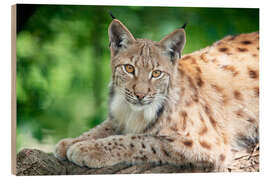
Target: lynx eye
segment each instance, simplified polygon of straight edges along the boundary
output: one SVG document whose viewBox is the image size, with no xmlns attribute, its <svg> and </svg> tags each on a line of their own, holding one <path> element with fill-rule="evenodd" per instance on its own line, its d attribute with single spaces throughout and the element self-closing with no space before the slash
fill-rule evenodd
<svg viewBox="0 0 270 180">
<path fill-rule="evenodd" d="M 126 72 L 131 73 L 133 74 L 135 70 L 133 66 L 129 64 L 125 64 L 127 65 L 124 65 L 124 68 Z"/>
<path fill-rule="evenodd" d="M 163 73 L 159 70 L 156 70 L 152 72 L 152 77 L 155 78 L 161 77 L 159 76 Z"/>
</svg>

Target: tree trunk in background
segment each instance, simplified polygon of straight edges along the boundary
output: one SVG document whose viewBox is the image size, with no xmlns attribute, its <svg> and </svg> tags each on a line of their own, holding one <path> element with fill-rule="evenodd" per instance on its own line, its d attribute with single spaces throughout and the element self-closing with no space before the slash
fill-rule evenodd
<svg viewBox="0 0 270 180">
<path fill-rule="evenodd" d="M 202 169 L 197 169 L 191 165 L 176 166 L 168 165 L 156 165 L 150 164 L 130 165 L 120 164 L 109 167 L 94 169 L 84 167 L 80 167 L 68 161 L 61 161 L 57 159 L 50 152 L 49 154 L 35 149 L 24 149 L 17 154 L 16 175 L 22 176 L 23 175 L 74 175 L 97 174 L 123 174 L 146 173 L 177 173 L 200 172 L 211 172 L 211 167 L 206 167 Z M 251 153 L 237 152 L 235 155 L 232 165 L 228 169 L 229 172 L 259 172 L 259 148 L 257 145 Z"/>
</svg>

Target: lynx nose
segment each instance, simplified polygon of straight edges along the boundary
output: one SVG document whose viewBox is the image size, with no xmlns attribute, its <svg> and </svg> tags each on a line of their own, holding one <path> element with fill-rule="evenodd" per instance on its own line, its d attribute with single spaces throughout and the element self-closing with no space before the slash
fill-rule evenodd
<svg viewBox="0 0 270 180">
<path fill-rule="evenodd" d="M 143 93 L 135 93 L 136 97 L 140 100 L 142 100 L 145 96 L 145 94 Z"/>
</svg>

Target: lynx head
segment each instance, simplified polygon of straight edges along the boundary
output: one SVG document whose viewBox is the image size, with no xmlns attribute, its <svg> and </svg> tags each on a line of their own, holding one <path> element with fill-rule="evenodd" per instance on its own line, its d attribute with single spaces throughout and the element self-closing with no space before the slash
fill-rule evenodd
<svg viewBox="0 0 270 180">
<path fill-rule="evenodd" d="M 123 98 L 126 103 L 130 105 L 133 110 L 142 110 L 150 106 L 156 109 L 160 108 L 167 98 L 169 90 L 171 86 L 171 82 L 176 63 L 177 60 L 181 57 L 181 53 L 185 43 L 185 32 L 183 28 L 178 29 L 173 32 L 162 39 L 161 41 L 157 42 L 145 39 L 135 39 L 126 27 L 118 20 L 114 19 L 110 25 L 108 30 L 110 43 L 112 74 L 113 74 L 112 81 L 113 89 L 117 95 Z"/>
</svg>

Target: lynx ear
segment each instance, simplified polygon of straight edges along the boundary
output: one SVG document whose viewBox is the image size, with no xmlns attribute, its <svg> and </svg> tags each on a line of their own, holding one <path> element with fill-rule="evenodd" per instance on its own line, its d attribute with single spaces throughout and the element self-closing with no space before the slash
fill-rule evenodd
<svg viewBox="0 0 270 180">
<path fill-rule="evenodd" d="M 131 44 L 136 41 L 132 34 L 128 31 L 128 30 L 119 20 L 115 19 L 111 22 L 108 31 L 110 43 L 110 47 L 112 55 L 112 56 L 116 55 L 119 51 L 121 51 L 125 49 Z"/>
<path fill-rule="evenodd" d="M 165 55 L 169 56 L 172 62 L 173 62 L 178 59 L 181 58 L 181 54 L 184 47 L 186 41 L 186 37 L 185 33 L 184 28 L 180 28 L 182 29 L 178 29 L 173 32 L 165 37 L 159 42 L 161 46 L 165 49 Z"/>
</svg>

